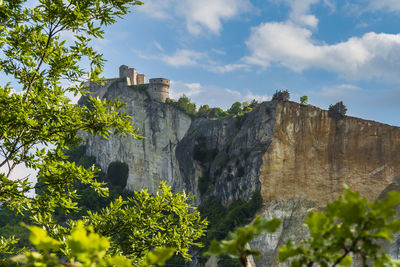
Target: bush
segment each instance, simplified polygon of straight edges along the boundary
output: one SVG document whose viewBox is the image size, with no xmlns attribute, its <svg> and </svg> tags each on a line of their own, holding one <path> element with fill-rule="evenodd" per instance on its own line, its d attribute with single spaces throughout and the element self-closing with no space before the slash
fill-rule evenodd
<svg viewBox="0 0 400 267">
<path fill-rule="evenodd" d="M 228 111 L 228 113 L 234 115 L 239 115 L 242 111 L 241 104 L 240 102 L 237 102 L 233 103 L 231 107 Z"/>
<path fill-rule="evenodd" d="M 229 117 L 229 113 L 225 111 L 218 107 L 216 108 L 212 108 L 209 113 L 209 117 L 212 118 L 222 119 L 223 118 Z"/>
<path fill-rule="evenodd" d="M 178 107 L 186 113 L 190 115 L 196 115 L 196 104 L 192 102 L 191 102 L 190 98 L 185 95 L 182 95 L 178 100 L 177 105 L 178 103 Z"/>
<path fill-rule="evenodd" d="M 329 106 L 328 115 L 333 118 L 339 120 L 344 118 L 347 111 L 347 109 L 345 105 L 344 105 L 342 101 L 339 102 L 338 101 L 335 105 L 331 105 Z"/>
<path fill-rule="evenodd" d="M 308 105 L 308 96 L 304 95 L 305 96 L 300 97 L 300 104 L 303 105 Z"/>
<path fill-rule="evenodd" d="M 107 174 L 107 178 L 113 185 L 120 186 L 122 189 L 126 187 L 128 175 L 129 173 L 129 166 L 125 163 L 117 161 L 113 162 L 111 162 L 108 167 Z"/>
<path fill-rule="evenodd" d="M 283 101 L 288 101 L 290 98 L 290 94 L 288 90 L 276 90 L 276 91 L 273 96 L 272 99 L 272 100 Z"/>
<path fill-rule="evenodd" d="M 200 107 L 197 114 L 200 117 L 207 117 L 209 116 L 210 108 L 208 105 L 204 105 L 200 106 Z"/>
</svg>

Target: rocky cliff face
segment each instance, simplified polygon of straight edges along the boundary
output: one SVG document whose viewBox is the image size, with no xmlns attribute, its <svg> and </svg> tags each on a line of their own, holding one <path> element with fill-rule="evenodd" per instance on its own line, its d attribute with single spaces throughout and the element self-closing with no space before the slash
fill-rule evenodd
<svg viewBox="0 0 400 267">
<path fill-rule="evenodd" d="M 202 118 L 192 118 L 173 106 L 151 100 L 145 92 L 138 87 L 126 86 L 124 79 L 115 79 L 99 90 L 93 87 L 93 91 L 100 97 L 117 98 L 127 103 L 125 110 L 132 115 L 135 123 L 146 140 L 139 141 L 129 137 L 113 136 L 106 140 L 99 137 L 84 136 L 88 154 L 96 156 L 101 167 L 106 170 L 109 163 L 113 161 L 127 162 L 130 168 L 127 188 L 133 190 L 147 188 L 154 193 L 160 180 L 166 180 L 177 192 L 183 189 L 196 195 L 197 205 L 210 196 L 214 196 L 227 206 L 237 199 L 248 200 L 255 190 L 261 190 L 264 206 L 259 213 L 266 217 L 280 217 L 283 221 L 283 228 L 275 234 L 260 236 L 249 245 L 262 250 L 263 256 L 255 261 L 257 266 L 277 266 L 277 250 L 288 237 L 298 241 L 307 234 L 303 226 L 304 218 L 310 210 L 322 207 L 342 193 L 344 184 L 373 200 L 386 192 L 391 188 L 400 188 L 399 184 L 395 178 L 400 172 L 400 128 L 365 120 L 349 117 L 337 121 L 328 116 L 328 112 L 312 106 L 304 106 L 290 102 L 264 102 L 242 117 L 213 120 Z"/>
<path fill-rule="evenodd" d="M 98 91 L 96 87 L 91 87 L 95 95 L 109 99 L 117 98 L 122 102 L 126 102 L 125 111 L 132 115 L 133 121 L 140 130 L 140 134 L 146 138 L 143 140 L 137 140 L 131 137 L 122 137 L 121 135 L 111 136 L 107 139 L 97 136 L 83 136 L 87 149 L 87 154 L 96 157 L 99 164 L 103 170 L 107 170 L 109 164 L 114 161 L 126 162 L 129 166 L 129 175 L 127 183 L 127 189 L 132 190 L 139 190 L 147 187 L 151 192 L 155 192 L 158 187 L 160 181 L 165 180 L 177 190 L 181 190 L 185 189 L 183 178 L 180 173 L 175 151 L 178 143 L 185 135 L 191 124 L 191 118 L 187 115 L 173 107 L 151 100 L 141 87 L 127 86 L 125 79 L 115 79 L 100 90 Z"/>
<path fill-rule="evenodd" d="M 400 128 L 350 117 L 338 121 L 327 116 L 328 112 L 312 106 L 301 106 L 296 103 L 278 103 L 276 110 L 276 120 L 272 142 L 268 151 L 264 155 L 261 170 L 260 181 L 262 185 L 262 196 L 265 201 L 282 200 L 288 200 L 295 197 L 312 200 L 321 205 L 336 199 L 343 191 L 343 184 L 347 184 L 352 189 L 358 191 L 371 200 L 375 200 L 400 172 Z"/>
</svg>

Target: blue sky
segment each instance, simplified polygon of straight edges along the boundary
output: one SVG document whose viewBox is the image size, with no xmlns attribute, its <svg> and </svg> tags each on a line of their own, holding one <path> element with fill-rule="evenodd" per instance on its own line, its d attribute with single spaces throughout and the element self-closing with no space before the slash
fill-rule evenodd
<svg viewBox="0 0 400 267">
<path fill-rule="evenodd" d="M 268 100 L 276 90 L 289 89 L 292 101 L 298 101 L 300 96 L 309 95 L 309 103 L 325 109 L 330 105 L 342 100 L 347 106 L 349 115 L 400 126 L 400 26 L 400 0 L 394 0 L 201 0 L 143 0 L 145 5 L 133 8 L 130 14 L 106 30 L 105 39 L 95 44 L 107 60 L 105 77 L 117 77 L 119 65 L 125 64 L 135 68 L 148 77 L 165 77 L 172 81 L 171 96 L 176 97 L 184 93 L 197 103 L 227 108 L 235 101 Z"/>
</svg>

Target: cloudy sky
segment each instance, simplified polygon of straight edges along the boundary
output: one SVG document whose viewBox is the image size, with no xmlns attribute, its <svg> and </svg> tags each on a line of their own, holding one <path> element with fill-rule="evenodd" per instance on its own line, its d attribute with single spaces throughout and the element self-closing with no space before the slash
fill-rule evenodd
<svg viewBox="0 0 400 267">
<path fill-rule="evenodd" d="M 95 44 L 107 60 L 105 77 L 115 77 L 118 73 L 118 67 L 123 64 L 133 67 L 148 77 L 164 77 L 172 80 L 171 95 L 176 98 L 184 93 L 197 103 L 228 108 L 234 101 L 257 100 L 268 100 L 276 90 L 289 89 L 292 100 L 298 101 L 300 96 L 309 95 L 309 103 L 323 108 L 342 100 L 347 106 L 349 115 L 400 126 L 400 16 L 400 0 L 190 0 L 143 0 L 144 5 L 133 9 L 132 13 L 106 30 L 105 39 Z"/>
</svg>

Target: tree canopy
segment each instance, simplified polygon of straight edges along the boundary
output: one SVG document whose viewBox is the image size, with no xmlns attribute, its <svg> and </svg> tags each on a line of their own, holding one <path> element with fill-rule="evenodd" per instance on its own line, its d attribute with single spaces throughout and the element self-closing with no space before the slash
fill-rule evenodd
<svg viewBox="0 0 400 267">
<path fill-rule="evenodd" d="M 24 263 L 38 259 L 51 259 L 56 253 L 71 261 L 80 261 L 85 266 L 89 264 L 86 258 L 79 258 L 79 249 L 74 253 L 73 245 L 79 248 L 79 241 L 86 244 L 99 240 L 98 247 L 92 247 L 99 257 L 109 251 L 108 247 L 116 247 L 112 239 L 100 236 L 92 229 L 101 230 L 88 225 L 82 226 L 72 220 L 61 225 L 53 215 L 60 210 L 67 214 L 78 210 L 76 184 L 87 185 L 104 197 L 109 193 L 104 183 L 95 178 L 95 174 L 98 170 L 94 165 L 82 164 L 67 160 L 66 150 L 80 143 L 78 132 L 81 131 L 106 138 L 112 134 L 128 135 L 138 139 L 142 139 L 128 114 L 122 111 L 124 104 L 116 100 L 108 100 L 91 97 L 86 91 L 88 82 L 103 83 L 104 79 L 100 77 L 105 61 L 101 53 L 92 48 L 94 40 L 103 38 L 105 27 L 114 23 L 128 13 L 131 7 L 143 3 L 137 0 L 38 0 L 36 6 L 32 6 L 31 1 L 21 0 L 0 0 L 0 73 L 5 77 L 4 84 L 0 84 L 0 107 L 4 112 L 0 112 L 0 166 L 6 169 L 0 173 L 0 200 L 3 208 L 8 208 L 24 215 L 29 215 L 32 222 L 40 226 L 40 230 L 31 226 L 31 241 L 38 251 L 25 254 L 15 261 Z M 171 208 L 177 208 L 180 212 L 177 218 L 172 211 L 165 219 L 171 223 L 178 218 L 192 223 L 191 219 L 195 220 L 200 217 L 192 208 L 181 201 L 187 201 L 184 194 L 169 195 Z M 11 178 L 17 165 L 23 165 L 36 171 L 41 182 L 34 184 L 29 182 L 28 177 L 17 177 Z M 0 256 L 16 253 L 14 238 L 1 237 Z M 202 234 L 200 222 L 197 233 L 190 237 L 185 236 L 185 242 L 177 244 L 177 251 L 187 257 L 185 247 L 193 243 L 191 238 Z M 71 102 L 70 96 L 78 94 L 85 96 L 88 100 L 80 105 Z M 97 225 L 94 218 L 101 219 L 102 213 L 94 213 L 86 220 L 92 225 Z M 33 196 L 26 194 L 34 189 L 41 193 Z M 109 208 L 125 205 L 125 202 L 116 202 Z M 192 231 L 195 227 L 191 224 L 186 227 L 184 231 Z M 124 212 L 125 207 L 120 206 L 118 216 Z M 168 188 L 164 185 L 162 190 L 167 194 Z M 151 256 L 152 252 L 148 251 L 144 257 Z M 151 201 L 151 197 L 147 195 L 145 201 Z M 165 207 L 160 203 L 155 208 Z M 89 238 L 79 240 L 78 236 Z M 139 214 L 130 212 L 131 216 Z M 152 249 L 159 245 L 155 243 Z"/>
</svg>

